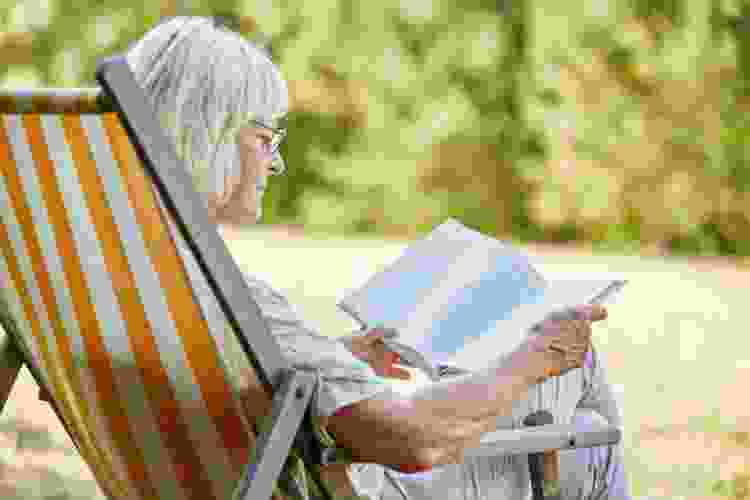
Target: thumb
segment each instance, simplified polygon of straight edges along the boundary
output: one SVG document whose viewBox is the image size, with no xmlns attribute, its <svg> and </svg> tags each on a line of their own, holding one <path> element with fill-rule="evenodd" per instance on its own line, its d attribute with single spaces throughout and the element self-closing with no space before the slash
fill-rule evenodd
<svg viewBox="0 0 750 500">
<path fill-rule="evenodd" d="M 606 309 L 603 305 L 597 304 L 578 307 L 577 311 L 581 318 L 590 321 L 597 321 L 606 319 L 608 314 Z"/>
<path fill-rule="evenodd" d="M 406 381 L 411 381 L 413 377 L 412 373 L 408 370 L 404 368 L 395 365 L 391 365 L 388 369 L 388 377 Z"/>
<path fill-rule="evenodd" d="M 371 329 L 365 334 L 365 338 L 369 340 L 380 340 L 393 337 L 393 329 L 386 328 L 382 326 L 378 326 Z"/>
<path fill-rule="evenodd" d="M 387 353 L 387 359 L 385 372 L 387 377 L 399 379 L 408 381 L 412 379 L 412 373 L 408 370 L 404 368 L 397 365 L 400 361 L 400 356 L 395 353 Z"/>
</svg>

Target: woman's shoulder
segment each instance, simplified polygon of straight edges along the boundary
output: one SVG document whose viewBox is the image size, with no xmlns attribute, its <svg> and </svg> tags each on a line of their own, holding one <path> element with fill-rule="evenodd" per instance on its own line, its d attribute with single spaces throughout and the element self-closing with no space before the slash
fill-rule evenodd
<svg viewBox="0 0 750 500">
<path fill-rule="evenodd" d="M 289 305 L 289 303 L 285 296 L 272 286 L 271 284 L 255 275 L 243 271 L 242 273 L 245 281 L 256 299 L 257 300 L 261 298 L 266 300 L 270 299 L 274 301 L 285 305 Z"/>
</svg>

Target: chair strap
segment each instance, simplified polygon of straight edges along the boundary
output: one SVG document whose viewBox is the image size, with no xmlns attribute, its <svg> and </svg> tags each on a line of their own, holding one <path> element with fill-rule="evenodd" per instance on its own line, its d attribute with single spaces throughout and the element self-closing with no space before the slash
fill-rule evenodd
<svg viewBox="0 0 750 500">
<path fill-rule="evenodd" d="M 158 206 L 173 241 L 182 257 L 192 289 L 193 294 L 209 326 L 209 331 L 216 332 L 213 338 L 217 343 L 221 343 L 220 329 L 230 327 L 218 305 L 212 298 L 212 291 L 206 282 L 200 278 L 200 271 L 180 233 L 174 225 L 158 192 L 154 188 L 155 196 L 158 201 Z M 274 494 L 278 496 L 290 495 L 301 500 L 319 498 L 318 489 L 312 490 L 311 483 L 307 478 L 305 462 L 292 447 L 289 452 L 286 464 L 280 476 L 274 489 Z M 263 432 L 269 432 L 274 422 L 270 415 L 258 417 L 251 425 L 257 437 Z M 235 398 L 235 404 L 239 407 L 241 417 L 246 420 L 240 401 Z M 254 463 L 257 459 L 255 455 L 255 446 L 251 451 L 250 462 Z M 220 349 L 224 346 L 218 345 Z"/>
</svg>

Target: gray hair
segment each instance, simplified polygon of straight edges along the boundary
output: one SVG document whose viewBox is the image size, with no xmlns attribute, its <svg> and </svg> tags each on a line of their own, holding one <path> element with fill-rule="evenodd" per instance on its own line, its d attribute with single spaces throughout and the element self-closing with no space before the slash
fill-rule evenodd
<svg viewBox="0 0 750 500">
<path fill-rule="evenodd" d="M 173 17 L 153 28 L 127 50 L 126 58 L 139 84 L 149 98 L 162 125 L 172 139 L 178 154 L 187 164 L 198 192 L 206 198 L 211 193 L 223 202 L 231 195 L 231 186 L 239 181 L 239 151 L 236 138 L 238 130 L 254 119 L 273 126 L 288 110 L 288 92 L 287 85 L 279 70 L 264 50 L 236 33 L 218 25 L 210 18 L 196 17 Z M 285 167 L 278 152 L 272 164 L 277 173 Z"/>
</svg>

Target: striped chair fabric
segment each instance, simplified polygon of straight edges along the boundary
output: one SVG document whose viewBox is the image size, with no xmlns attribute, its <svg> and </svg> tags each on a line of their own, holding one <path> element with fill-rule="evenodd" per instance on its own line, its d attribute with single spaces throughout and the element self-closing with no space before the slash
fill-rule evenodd
<svg viewBox="0 0 750 500">
<path fill-rule="evenodd" d="M 143 169 L 118 115 L 94 92 L 40 91 L 0 95 L 0 307 L 5 330 L 11 329 L 19 350 L 40 384 L 48 390 L 61 420 L 104 492 L 111 499 L 229 500 L 255 446 L 253 429 L 244 416 L 239 391 L 243 372 L 251 367 L 190 252 L 166 212 L 157 190 Z"/>
</svg>

